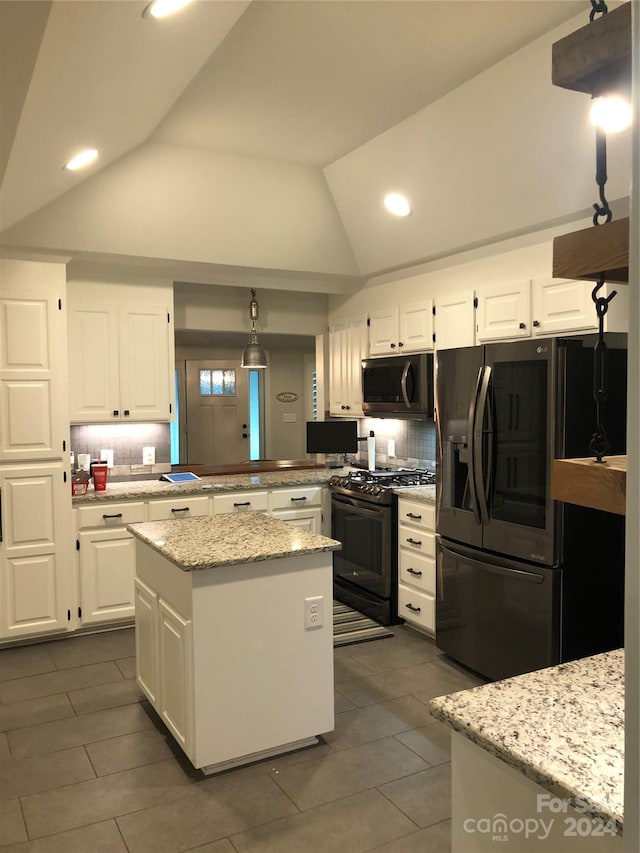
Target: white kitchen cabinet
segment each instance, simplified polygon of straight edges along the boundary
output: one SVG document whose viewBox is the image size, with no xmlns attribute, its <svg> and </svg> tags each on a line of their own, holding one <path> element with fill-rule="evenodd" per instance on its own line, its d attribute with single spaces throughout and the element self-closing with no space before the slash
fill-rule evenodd
<svg viewBox="0 0 640 853">
<path fill-rule="evenodd" d="M 320 534 L 322 530 L 322 494 L 323 490 L 321 486 L 307 486 L 272 490 L 270 494 L 270 509 L 273 516 L 310 532 Z"/>
<path fill-rule="evenodd" d="M 433 349 L 433 300 L 423 300 L 422 301 L 388 306 L 384 308 L 372 310 L 369 315 L 369 355 L 374 356 L 429 350 Z"/>
<path fill-rule="evenodd" d="M 0 527 L 2 534 L 0 550 L 0 639 L 8 639 L 67 631 L 72 559 L 72 531 L 70 489 L 62 462 L 38 463 L 0 467 Z"/>
<path fill-rule="evenodd" d="M 155 706 L 159 706 L 158 685 L 159 680 L 158 665 L 159 598 L 156 592 L 152 589 L 139 578 L 135 576 L 135 633 L 136 655 L 136 676 L 138 684 L 151 703 Z"/>
<path fill-rule="evenodd" d="M 99 505 L 78 507 L 77 516 L 78 530 L 76 538 L 79 582 L 79 602 L 78 617 L 82 626 L 116 622 L 133 619 L 135 611 L 134 580 L 135 576 L 135 540 L 126 529 L 126 524 L 145 521 L 145 503 L 138 502 L 103 503 Z"/>
<path fill-rule="evenodd" d="M 532 284 L 532 319 L 533 335 L 542 336 L 583 331 L 594 332 L 598 331 L 598 321 L 595 305 L 591 296 L 596 283 L 592 282 L 562 279 L 533 279 Z M 605 317 L 604 330 L 611 332 L 621 332 L 628 331 L 628 288 L 605 284 L 597 295 L 606 299 L 615 289 L 617 295 L 611 300 Z"/>
<path fill-rule="evenodd" d="M 75 298 L 69 305 L 69 364 L 70 420 L 79 423 L 125 421 L 169 421 L 172 415 L 172 396 L 173 330 L 168 303 L 118 304 L 112 300 L 103 302 Z"/>
<path fill-rule="evenodd" d="M 329 412 L 335 416 L 362 417 L 361 361 L 368 356 L 369 334 L 366 313 L 348 317 L 331 325 L 329 335 L 329 352 L 330 356 L 329 373 Z"/>
<path fill-rule="evenodd" d="M 183 498 L 152 500 L 148 502 L 147 520 L 153 521 L 207 516 L 211 514 L 210 497 L 186 495 Z"/>
<path fill-rule="evenodd" d="M 435 506 L 401 497 L 398 500 L 398 615 L 413 626 L 431 634 L 435 634 L 435 604 L 436 582 L 435 551 Z"/>
<path fill-rule="evenodd" d="M 530 280 L 492 285 L 480 285 L 477 290 L 478 305 L 476 315 L 476 342 L 480 343 L 488 341 L 531 337 L 531 291 Z"/>
<path fill-rule="evenodd" d="M 470 346 L 475 345 L 476 308 L 475 293 L 472 289 L 436 297 L 435 304 L 434 329 L 435 333 L 435 346 L 437 350 Z"/>
<path fill-rule="evenodd" d="M 40 459 L 62 459 L 68 450 L 69 432 L 67 397 L 66 312 L 66 289 L 65 266 L 61 264 L 6 260 L 0 260 L 0 461 L 23 462 Z"/>
<path fill-rule="evenodd" d="M 187 755 L 193 748 L 193 715 L 192 662 L 193 656 L 191 626 L 191 621 L 172 608 L 166 601 L 160 598 L 158 604 L 159 623 L 158 638 L 158 711 L 162 719 Z"/>
</svg>

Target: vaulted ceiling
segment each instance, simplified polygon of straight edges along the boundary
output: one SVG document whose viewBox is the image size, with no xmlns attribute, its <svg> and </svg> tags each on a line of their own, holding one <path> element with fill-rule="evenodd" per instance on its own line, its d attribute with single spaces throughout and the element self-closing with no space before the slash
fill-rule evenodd
<svg viewBox="0 0 640 853">
<path fill-rule="evenodd" d="M 135 258 L 141 265 L 161 262 L 174 278 L 197 272 L 184 264 L 200 265 L 203 280 L 212 268 L 272 270 L 329 281 L 372 273 L 390 261 L 354 248 L 354 223 L 332 184 L 343 159 L 550 30 L 586 10 L 584 0 L 414 0 L 274 0 L 198 0 L 173 17 L 157 21 L 143 16 L 145 0 L 78 0 L 74 2 L 0 1 L 2 128 L 0 135 L 0 228 L 5 246 L 65 252 L 77 258 L 106 257 Z M 85 172 L 70 173 L 61 166 L 78 148 L 98 147 L 101 158 Z M 408 263 L 420 257 L 409 245 L 387 256 Z"/>
</svg>

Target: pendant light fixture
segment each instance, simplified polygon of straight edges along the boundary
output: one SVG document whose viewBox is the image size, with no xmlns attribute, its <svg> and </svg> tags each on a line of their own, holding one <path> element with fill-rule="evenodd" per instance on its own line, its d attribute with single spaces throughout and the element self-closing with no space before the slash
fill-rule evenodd
<svg viewBox="0 0 640 853">
<path fill-rule="evenodd" d="M 242 354 L 241 367 L 246 368 L 260 369 L 267 367 L 266 355 L 264 349 L 258 342 L 256 328 L 256 322 L 258 318 L 259 308 L 256 298 L 256 293 L 255 289 L 251 289 L 251 299 L 249 307 L 250 312 L 251 328 L 249 340 Z"/>
</svg>

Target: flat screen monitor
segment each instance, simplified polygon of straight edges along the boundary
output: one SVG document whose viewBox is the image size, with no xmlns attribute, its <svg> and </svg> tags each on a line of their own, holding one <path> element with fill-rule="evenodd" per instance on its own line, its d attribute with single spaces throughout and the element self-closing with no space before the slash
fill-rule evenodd
<svg viewBox="0 0 640 853">
<path fill-rule="evenodd" d="M 356 453 L 358 449 L 357 438 L 357 421 L 346 421 L 306 422 L 306 452 L 330 454 L 335 453 Z"/>
</svg>

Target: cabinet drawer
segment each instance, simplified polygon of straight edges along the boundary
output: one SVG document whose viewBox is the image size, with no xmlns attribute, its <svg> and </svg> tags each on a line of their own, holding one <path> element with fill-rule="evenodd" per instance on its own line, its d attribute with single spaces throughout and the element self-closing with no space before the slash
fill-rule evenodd
<svg viewBox="0 0 640 853">
<path fill-rule="evenodd" d="M 401 549 L 406 549 L 411 552 L 417 552 L 430 557 L 435 557 L 435 533 L 402 524 L 400 524 L 398 530 L 398 544 Z"/>
<path fill-rule="evenodd" d="M 431 530 L 435 530 L 435 506 L 402 498 L 398 502 L 398 522 L 416 525 L 422 528 Z"/>
<path fill-rule="evenodd" d="M 119 503 L 103 502 L 98 505 L 78 507 L 78 522 L 79 528 L 92 527 L 110 527 L 145 521 L 145 506 L 143 502 L 127 502 Z"/>
<path fill-rule="evenodd" d="M 229 513 L 239 511 L 268 511 L 269 505 L 269 495 L 267 491 L 248 491 L 250 492 L 232 493 L 225 495 L 217 495 L 213 497 L 213 514 Z"/>
<path fill-rule="evenodd" d="M 271 492 L 270 499 L 270 507 L 272 511 L 288 509 L 302 509 L 307 506 L 321 506 L 322 486 L 310 486 L 308 487 L 299 487 L 283 489 L 276 489 Z"/>
<path fill-rule="evenodd" d="M 406 587 L 402 584 L 399 584 L 398 591 L 398 615 L 407 621 L 435 635 L 435 597 L 426 593 L 417 592 Z"/>
<path fill-rule="evenodd" d="M 148 505 L 148 520 L 152 521 L 174 519 L 178 519 L 201 516 L 208 516 L 210 513 L 209 497 L 186 495 L 181 499 L 159 500 L 150 501 Z"/>
<path fill-rule="evenodd" d="M 399 580 L 402 583 L 419 588 L 423 592 L 435 595 L 435 559 L 423 556 L 420 554 L 415 554 L 404 549 L 400 549 L 398 558 Z"/>
</svg>

